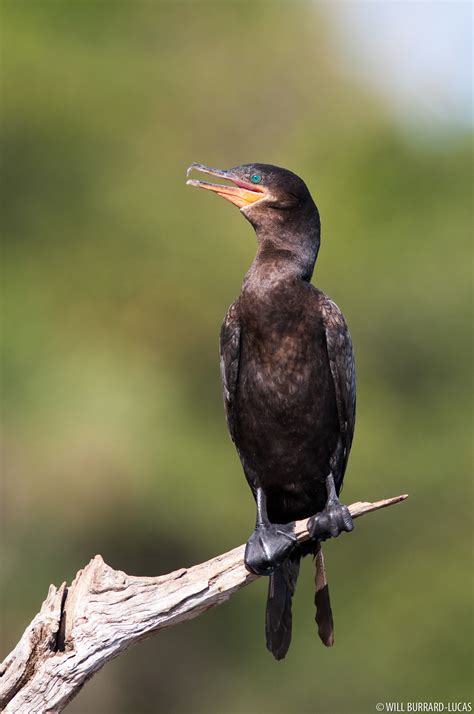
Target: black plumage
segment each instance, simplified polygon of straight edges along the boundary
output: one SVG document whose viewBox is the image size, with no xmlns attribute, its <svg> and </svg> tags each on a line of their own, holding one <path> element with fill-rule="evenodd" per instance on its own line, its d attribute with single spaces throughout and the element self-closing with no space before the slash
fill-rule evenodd
<svg viewBox="0 0 474 714">
<path fill-rule="evenodd" d="M 192 167 L 232 181 L 235 186 L 223 186 L 196 181 L 190 183 L 215 191 L 238 206 L 255 229 L 258 245 L 256 257 L 244 279 L 240 295 L 230 307 L 222 324 L 220 346 L 222 384 L 229 432 L 239 454 L 247 480 L 257 501 L 257 526 L 245 550 L 247 566 L 255 572 L 270 575 L 266 622 L 267 645 L 278 660 L 286 654 L 291 638 L 291 601 L 298 573 L 300 556 L 312 550 L 317 556 L 317 618 L 321 637 L 328 646 L 333 640 L 332 619 L 320 541 L 343 530 L 352 530 L 352 523 L 347 508 L 338 502 L 354 433 L 355 415 L 355 371 L 351 339 L 344 317 L 335 303 L 310 283 L 320 244 L 320 221 L 318 211 L 304 182 L 292 172 L 270 165 L 250 164 L 223 172 L 197 165 Z M 294 520 L 307 517 L 314 540 L 306 549 L 295 547 L 290 526 Z"/>
</svg>

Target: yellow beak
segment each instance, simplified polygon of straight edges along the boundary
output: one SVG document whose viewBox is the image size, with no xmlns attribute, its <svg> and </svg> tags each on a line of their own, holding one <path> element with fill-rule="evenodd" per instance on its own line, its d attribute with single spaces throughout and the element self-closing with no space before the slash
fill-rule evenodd
<svg viewBox="0 0 474 714">
<path fill-rule="evenodd" d="M 239 177 L 233 175 L 231 171 L 225 171 L 209 168 L 200 164 L 194 163 L 188 168 L 187 175 L 193 170 L 197 170 L 204 173 L 220 177 L 232 182 L 234 186 L 216 184 L 194 179 L 188 179 L 187 184 L 215 192 L 216 193 L 240 208 L 250 205 L 255 202 L 262 199 L 265 195 L 265 189 L 246 182 Z"/>
</svg>

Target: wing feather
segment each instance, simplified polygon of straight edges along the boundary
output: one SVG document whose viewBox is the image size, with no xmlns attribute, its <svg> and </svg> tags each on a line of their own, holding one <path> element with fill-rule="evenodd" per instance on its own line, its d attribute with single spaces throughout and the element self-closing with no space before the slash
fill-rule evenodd
<svg viewBox="0 0 474 714">
<path fill-rule="evenodd" d="M 235 443 L 235 430 L 236 426 L 235 405 L 235 395 L 239 373 L 240 351 L 240 339 L 241 331 L 238 312 L 238 299 L 229 308 L 222 324 L 220 336 L 220 366 L 223 391 L 224 404 L 226 413 L 228 428 L 231 438 Z"/>
<path fill-rule="evenodd" d="M 343 315 L 338 306 L 326 296 L 324 295 L 322 307 L 323 320 L 325 328 L 328 356 L 335 388 L 343 453 L 343 459 L 342 472 L 340 476 L 341 482 L 345 471 L 352 443 L 355 425 L 356 397 L 356 382 L 355 363 L 350 333 Z"/>
</svg>

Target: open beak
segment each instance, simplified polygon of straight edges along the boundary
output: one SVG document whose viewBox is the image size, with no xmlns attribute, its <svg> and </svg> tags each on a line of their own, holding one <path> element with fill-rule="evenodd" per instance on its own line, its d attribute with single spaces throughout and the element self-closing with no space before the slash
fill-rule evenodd
<svg viewBox="0 0 474 714">
<path fill-rule="evenodd" d="M 239 178 L 230 171 L 225 171 L 207 167 L 198 163 L 192 163 L 187 170 L 187 177 L 192 170 L 195 170 L 230 181 L 234 184 L 233 186 L 217 184 L 194 179 L 188 179 L 186 184 L 209 190 L 214 192 L 221 196 L 240 208 L 248 206 L 264 197 L 266 193 L 264 187 L 258 187 Z"/>
</svg>

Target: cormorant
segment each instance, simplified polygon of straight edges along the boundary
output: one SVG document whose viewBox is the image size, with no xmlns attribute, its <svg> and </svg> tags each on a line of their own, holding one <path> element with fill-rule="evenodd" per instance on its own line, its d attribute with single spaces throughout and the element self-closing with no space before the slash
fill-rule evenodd
<svg viewBox="0 0 474 714">
<path fill-rule="evenodd" d="M 237 450 L 257 507 L 256 528 L 246 544 L 245 563 L 250 572 L 270 576 L 266 616 L 267 647 L 278 660 L 285 656 L 291 640 L 291 601 L 295 589 L 301 556 L 311 552 L 316 555 L 316 619 L 321 640 L 328 646 L 333 645 L 333 622 L 320 542 L 354 528 L 348 508 L 338 501 L 354 433 L 356 392 L 354 360 L 351 339 L 344 317 L 336 304 L 310 283 L 320 244 L 320 220 L 318 210 L 303 180 L 290 171 L 276 166 L 254 163 L 223 171 L 194 163 L 188 168 L 228 180 L 231 186 L 190 179 L 188 184 L 213 191 L 236 205 L 255 229 L 258 245 L 257 254 L 244 279 L 240 295 L 228 310 L 221 329 L 220 356 L 224 400 L 229 431 Z M 307 517 L 311 541 L 303 546 L 295 544 L 293 521 Z"/>
</svg>

